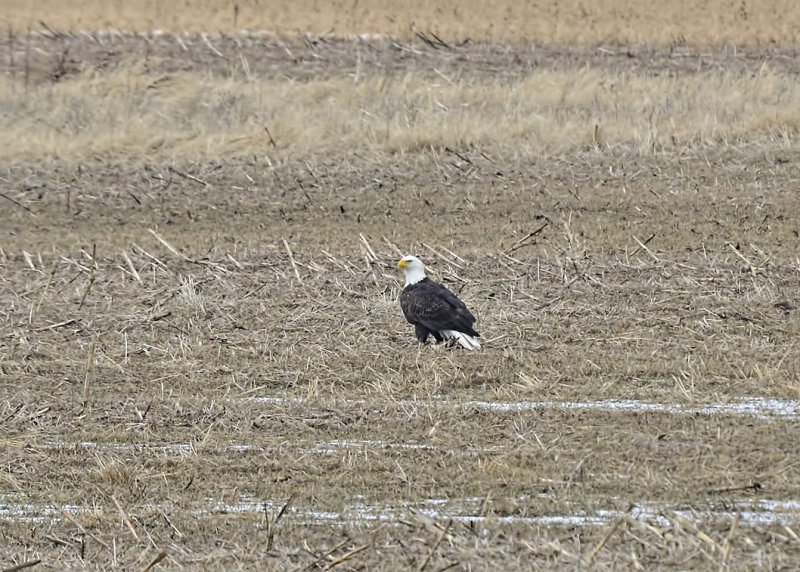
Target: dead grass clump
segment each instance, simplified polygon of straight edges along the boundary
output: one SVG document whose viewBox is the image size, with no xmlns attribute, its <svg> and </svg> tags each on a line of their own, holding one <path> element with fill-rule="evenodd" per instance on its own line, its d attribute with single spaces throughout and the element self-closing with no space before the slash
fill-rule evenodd
<svg viewBox="0 0 800 572">
<path fill-rule="evenodd" d="M 97 467 L 94 469 L 100 481 L 112 486 L 118 486 L 129 487 L 137 482 L 137 471 L 130 464 L 118 459 L 103 459 L 96 456 L 95 460 Z"/>
</svg>

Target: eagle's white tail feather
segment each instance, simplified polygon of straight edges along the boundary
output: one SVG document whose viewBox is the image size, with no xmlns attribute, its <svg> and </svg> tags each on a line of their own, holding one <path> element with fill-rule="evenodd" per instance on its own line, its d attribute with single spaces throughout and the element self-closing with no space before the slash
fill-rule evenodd
<svg viewBox="0 0 800 572">
<path fill-rule="evenodd" d="M 453 330 L 445 330 L 439 332 L 443 338 L 448 339 L 455 338 L 460 345 L 469 350 L 477 350 L 481 348 L 481 345 L 475 337 Z"/>
</svg>

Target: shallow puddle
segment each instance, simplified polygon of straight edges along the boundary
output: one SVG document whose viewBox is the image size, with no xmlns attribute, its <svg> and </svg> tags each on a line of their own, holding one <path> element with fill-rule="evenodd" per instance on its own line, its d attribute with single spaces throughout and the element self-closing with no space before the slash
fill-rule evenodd
<svg viewBox="0 0 800 572">
<path fill-rule="evenodd" d="M 80 513 L 85 514 L 91 512 L 87 510 L 72 504 L 66 504 L 61 506 L 49 505 L 37 505 L 26 502 L 23 495 L 12 493 L 4 495 L 0 495 L 0 518 L 28 522 L 50 522 L 58 520 L 64 512 L 74 515 Z"/>
<path fill-rule="evenodd" d="M 505 402 L 489 401 L 470 401 L 466 403 L 477 407 L 498 410 L 522 410 L 544 408 L 587 409 L 644 412 L 664 412 L 677 414 L 732 415 L 750 415 L 762 418 L 780 417 L 785 418 L 800 418 L 800 401 L 765 398 L 740 398 L 729 402 L 698 405 L 688 405 L 676 403 L 663 403 L 634 400 L 598 400 L 578 402 L 538 401 Z"/>
<path fill-rule="evenodd" d="M 485 409 L 508 411 L 532 410 L 543 408 L 584 409 L 641 412 L 662 412 L 689 415 L 748 415 L 765 419 L 776 418 L 786 418 L 795 419 L 800 418 L 800 401 L 796 400 L 755 397 L 743 397 L 724 402 L 696 405 L 676 403 L 653 402 L 630 399 L 614 399 L 579 401 L 495 401 L 473 400 L 459 402 L 465 405 Z M 415 406 L 434 406 L 442 404 L 452 405 L 458 401 L 434 397 L 429 400 L 396 400 L 397 404 Z M 287 403 L 299 403 L 305 401 L 299 398 L 253 397 L 251 401 L 276 404 Z M 366 404 L 365 400 L 345 400 L 350 404 Z"/>
<path fill-rule="evenodd" d="M 768 398 L 740 398 L 728 402 L 697 405 L 651 402 L 635 400 L 543 401 L 522 401 L 510 402 L 474 400 L 462 402 L 466 406 L 499 411 L 521 411 L 547 408 L 599 410 L 633 412 L 661 412 L 686 415 L 734 415 L 751 416 L 766 420 L 779 418 L 784 419 L 800 419 L 800 401 Z M 353 439 L 336 439 L 314 443 L 307 446 L 297 445 L 302 452 L 333 455 L 347 449 L 413 449 L 437 451 L 450 451 L 454 449 L 435 445 L 375 440 Z M 85 441 L 80 443 L 48 442 L 45 446 L 54 448 L 81 447 L 120 450 L 144 450 L 171 453 L 195 453 L 196 449 L 209 450 L 209 446 L 184 442 L 163 444 L 102 442 Z M 252 445 L 244 443 L 231 443 L 226 445 L 212 444 L 212 449 L 236 452 L 254 451 L 259 452 L 270 452 L 270 447 Z M 498 452 L 504 450 L 503 445 L 489 445 L 457 449 L 459 453 L 474 452 Z M 300 402 L 297 398 L 257 397 L 249 400 L 268 403 Z M 449 403 L 439 399 L 427 401 L 402 400 L 396 403 L 416 406 Z M 348 403 L 364 403 L 364 400 L 347 400 Z"/>
<path fill-rule="evenodd" d="M 105 449 L 119 451 L 146 451 L 176 453 L 196 452 L 198 450 L 205 452 L 212 450 L 227 452 L 267 452 L 274 451 L 275 447 L 253 445 L 241 443 L 206 445 L 198 445 L 188 442 L 181 442 L 166 444 L 150 444 L 138 442 L 131 443 L 115 442 L 83 441 L 78 443 L 58 442 L 52 441 L 45 444 L 46 448 L 68 448 L 81 447 L 89 449 Z M 391 441 L 360 439 L 334 439 L 320 441 L 306 446 L 299 444 L 294 448 L 301 453 L 312 453 L 327 455 L 339 454 L 344 450 L 382 449 L 387 450 L 423 450 L 449 452 L 456 451 L 453 447 L 415 443 L 404 443 Z M 504 445 L 488 445 L 484 446 L 466 445 L 457 450 L 458 454 L 474 453 L 497 452 L 504 450 Z"/>
<path fill-rule="evenodd" d="M 484 499 L 477 498 L 453 499 L 437 498 L 411 503 L 402 503 L 395 505 L 382 505 L 354 502 L 339 512 L 288 506 L 284 518 L 290 518 L 302 524 L 354 524 L 374 522 L 396 523 L 421 517 L 442 520 L 452 519 L 457 522 L 483 524 L 501 523 L 512 524 L 531 524 L 543 526 L 598 526 L 610 524 L 624 515 L 622 510 L 602 510 L 588 511 L 581 509 L 562 514 L 530 515 L 481 515 Z M 670 526 L 670 515 L 676 515 L 692 522 L 707 520 L 732 520 L 738 514 L 743 524 L 756 525 L 778 524 L 787 525 L 800 523 L 800 501 L 779 501 L 767 499 L 742 499 L 726 503 L 725 508 L 673 506 L 666 503 L 640 501 L 630 510 L 630 518 L 647 522 L 657 526 Z M 24 495 L 13 493 L 0 496 L 0 517 L 25 522 L 55 522 L 66 512 L 74 516 L 100 514 L 105 510 L 116 512 L 117 508 L 111 505 L 104 508 L 97 505 L 90 509 L 70 504 L 59 506 L 50 504 L 38 505 L 26 501 Z M 206 499 L 206 507 L 194 510 L 199 516 L 215 514 L 281 512 L 285 501 L 257 500 L 251 497 L 243 497 L 236 503 L 225 503 L 212 498 Z"/>
<path fill-rule="evenodd" d="M 340 512 L 326 512 L 290 507 L 286 513 L 306 524 L 334 523 L 349 524 L 374 521 L 387 522 L 396 522 L 413 518 L 416 513 L 435 519 L 451 519 L 458 522 L 471 523 L 522 523 L 546 526 L 593 526 L 609 524 L 623 516 L 625 511 L 613 510 L 577 511 L 567 514 L 529 515 L 480 515 L 483 499 L 434 499 L 392 507 L 355 503 Z M 800 501 L 785 501 L 745 499 L 728 505 L 739 505 L 737 509 L 693 508 L 689 509 L 666 504 L 644 501 L 636 504 L 630 512 L 630 517 L 637 520 L 643 520 L 659 526 L 669 526 L 668 515 L 674 514 L 690 521 L 721 519 L 731 520 L 738 514 L 742 522 L 750 525 L 778 523 L 786 525 L 800 522 Z M 244 498 L 236 505 L 215 503 L 209 498 L 210 512 L 262 512 L 266 509 L 276 514 L 284 505 L 270 501 L 258 502 L 250 498 Z"/>
</svg>

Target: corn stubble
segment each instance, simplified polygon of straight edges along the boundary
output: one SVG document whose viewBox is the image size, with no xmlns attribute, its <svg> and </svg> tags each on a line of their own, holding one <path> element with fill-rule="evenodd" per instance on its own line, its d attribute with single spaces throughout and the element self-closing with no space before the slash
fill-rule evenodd
<svg viewBox="0 0 800 572">
<path fill-rule="evenodd" d="M 487 407 L 485 402 L 630 400 L 698 406 L 752 397 L 798 398 L 798 301 L 796 125 L 797 87 L 785 60 L 751 69 L 751 59 L 715 52 L 707 57 L 649 50 L 647 63 L 570 47 L 578 61 L 507 65 L 509 51 L 494 44 L 438 50 L 417 39 L 399 47 L 328 41 L 254 45 L 217 37 L 152 40 L 146 60 L 132 62 L 109 48 L 144 46 L 140 38 L 109 39 L 105 44 L 75 36 L 66 60 L 16 56 L 14 74 L 2 84 L 3 120 L 0 273 L 0 412 L 5 490 L 2 565 L 149 569 L 477 569 L 646 568 L 751 570 L 794 566 L 798 556 L 797 523 L 789 513 L 759 520 L 750 514 L 760 499 L 786 503 L 797 496 L 796 418 L 733 413 L 682 413 L 558 407 Z M 485 345 L 481 353 L 418 346 L 396 303 L 402 282 L 394 263 L 411 252 L 475 310 Z"/>
</svg>

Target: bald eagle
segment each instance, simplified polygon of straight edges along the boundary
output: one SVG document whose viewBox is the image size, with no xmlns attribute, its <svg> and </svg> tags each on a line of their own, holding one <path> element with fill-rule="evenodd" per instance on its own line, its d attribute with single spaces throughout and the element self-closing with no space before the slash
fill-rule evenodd
<svg viewBox="0 0 800 572">
<path fill-rule="evenodd" d="M 473 327 L 476 319 L 463 302 L 446 287 L 429 279 L 426 275 L 423 264 L 419 259 L 413 256 L 406 256 L 398 262 L 397 266 L 405 271 L 405 285 L 400 297 L 400 304 L 407 321 L 414 325 L 417 339 L 423 344 L 431 333 L 437 342 L 454 339 L 462 346 L 470 350 L 482 348 L 477 339 L 479 335 Z"/>
</svg>

